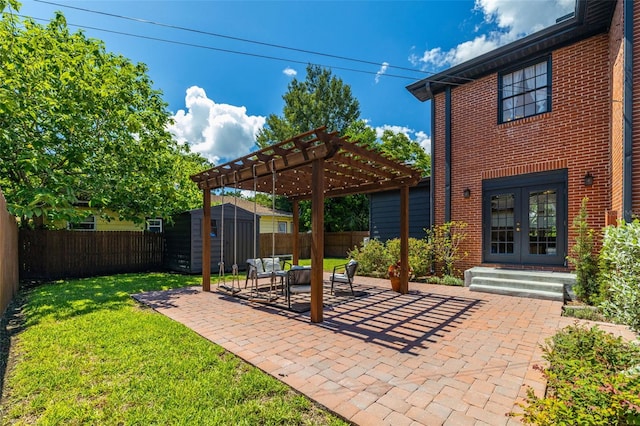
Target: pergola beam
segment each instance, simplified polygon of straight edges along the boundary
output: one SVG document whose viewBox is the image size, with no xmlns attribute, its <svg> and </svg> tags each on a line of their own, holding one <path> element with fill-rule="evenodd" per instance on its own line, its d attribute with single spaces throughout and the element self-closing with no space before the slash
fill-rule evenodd
<svg viewBox="0 0 640 426">
<path fill-rule="evenodd" d="M 324 202 L 325 198 L 397 189 L 401 190 L 401 265 L 408 265 L 408 199 L 409 187 L 417 184 L 420 178 L 420 172 L 407 165 L 398 163 L 378 153 L 341 138 L 335 132 L 329 133 L 323 127 L 305 133 L 190 177 L 203 192 L 204 223 L 202 228 L 203 246 L 203 291 L 210 291 L 211 234 L 211 191 L 229 186 L 239 189 L 252 190 L 286 196 L 293 201 L 294 213 L 294 263 L 299 259 L 298 222 L 299 200 L 311 199 L 312 208 L 311 287 L 311 322 L 323 322 Z M 405 294 L 408 290 L 408 268 L 401 268 L 401 292 Z M 274 173 L 276 178 L 276 186 L 274 191 L 272 184 Z"/>
</svg>

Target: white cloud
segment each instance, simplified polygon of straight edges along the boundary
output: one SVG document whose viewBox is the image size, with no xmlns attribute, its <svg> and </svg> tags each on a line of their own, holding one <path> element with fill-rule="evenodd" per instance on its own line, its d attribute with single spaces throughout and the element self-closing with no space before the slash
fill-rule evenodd
<svg viewBox="0 0 640 426">
<path fill-rule="evenodd" d="M 294 77 L 297 75 L 297 71 L 295 69 L 288 67 L 283 70 L 283 74 L 290 77 Z"/>
<path fill-rule="evenodd" d="M 375 127 L 376 136 L 378 139 L 382 137 L 384 130 L 390 130 L 396 134 L 401 133 L 408 137 L 410 139 L 415 141 L 419 143 L 422 148 L 428 153 L 432 152 L 431 151 L 431 139 L 425 132 L 421 131 L 417 131 L 408 127 L 404 126 L 390 125 L 382 125 L 384 126 Z"/>
<path fill-rule="evenodd" d="M 426 134 L 426 133 L 422 131 L 419 131 L 415 132 L 415 139 L 420 145 L 427 153 L 431 153 L 431 137 Z"/>
<path fill-rule="evenodd" d="M 217 164 L 222 160 L 229 160 L 246 155 L 255 147 L 256 136 L 258 132 L 265 124 L 265 117 L 247 115 L 246 108 L 225 104 L 218 104 L 206 96 L 205 90 L 195 85 L 186 90 L 185 104 L 188 111 L 180 110 L 173 116 L 174 124 L 170 126 L 169 130 L 180 143 L 188 143 L 192 151 L 197 152 Z"/>
<path fill-rule="evenodd" d="M 414 66 L 420 66 L 424 68 L 442 68 L 456 65 L 554 24 L 556 19 L 573 11 L 575 7 L 575 0 L 534 0 L 524 1 L 502 0 L 476 0 L 474 10 L 482 13 L 485 24 L 493 25 L 498 28 L 485 34 L 481 34 L 448 50 L 438 47 L 427 50 L 420 55 L 411 53 L 409 60 Z"/>
<path fill-rule="evenodd" d="M 389 63 L 387 62 L 383 62 L 380 68 L 376 74 L 375 79 L 375 81 L 376 85 L 379 81 L 381 76 L 385 74 L 389 66 Z"/>
</svg>

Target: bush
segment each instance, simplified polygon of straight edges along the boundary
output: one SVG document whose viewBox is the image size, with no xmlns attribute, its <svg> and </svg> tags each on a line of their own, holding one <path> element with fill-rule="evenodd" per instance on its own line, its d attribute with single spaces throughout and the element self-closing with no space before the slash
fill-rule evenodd
<svg viewBox="0 0 640 426">
<path fill-rule="evenodd" d="M 464 286 L 464 282 L 462 279 L 449 275 L 445 275 L 441 277 L 436 276 L 432 276 L 427 279 L 426 283 L 454 286 Z"/>
<path fill-rule="evenodd" d="M 367 242 L 362 248 L 355 247 L 353 250 L 348 252 L 348 256 L 359 262 L 359 274 L 376 277 L 385 277 L 389 266 L 396 261 L 389 255 L 389 254 L 384 244 L 378 240 L 372 239 Z"/>
<path fill-rule="evenodd" d="M 623 223 L 616 227 L 611 226 L 606 228 L 599 258 L 601 274 L 599 279 L 603 301 L 601 307 L 605 316 L 616 322 L 626 324 L 636 331 L 640 331 L 640 222 L 636 220 L 632 223 Z"/>
<path fill-rule="evenodd" d="M 462 221 L 452 221 L 439 225 L 435 226 L 431 229 L 426 230 L 427 234 L 427 240 L 432 244 L 433 248 L 435 261 L 441 265 L 442 274 L 452 276 L 459 275 L 460 271 L 455 268 L 455 264 L 467 256 L 467 252 L 460 252 L 459 246 L 466 238 L 466 234 L 464 231 L 468 224 Z"/>
<path fill-rule="evenodd" d="M 575 267 L 576 279 L 576 283 L 573 288 L 578 299 L 590 305 L 596 304 L 599 299 L 599 289 L 597 277 L 598 269 L 596 259 L 593 254 L 594 244 L 594 231 L 587 225 L 588 214 L 587 207 L 588 199 L 586 196 L 582 201 L 579 215 L 574 218 L 573 225 L 573 229 L 577 231 L 575 242 L 571 250 L 571 255 L 567 257 L 568 261 Z"/>
<path fill-rule="evenodd" d="M 424 239 L 409 238 L 409 264 L 414 276 L 417 277 L 423 277 L 431 274 L 432 256 L 433 256 L 430 243 Z M 396 238 L 386 242 L 386 247 L 390 257 L 397 260 L 396 261 L 400 259 L 400 239 Z"/>
<path fill-rule="evenodd" d="M 589 329 L 577 325 L 567 327 L 548 340 L 543 349 L 544 357 L 549 363 L 549 367 L 545 369 L 538 367 L 547 379 L 547 395 L 541 399 L 535 395 L 532 389 L 528 390 L 522 416 L 525 423 L 541 425 L 574 424 L 607 425 L 640 424 L 640 376 L 636 368 L 640 363 L 640 348 L 595 327 Z"/>
</svg>

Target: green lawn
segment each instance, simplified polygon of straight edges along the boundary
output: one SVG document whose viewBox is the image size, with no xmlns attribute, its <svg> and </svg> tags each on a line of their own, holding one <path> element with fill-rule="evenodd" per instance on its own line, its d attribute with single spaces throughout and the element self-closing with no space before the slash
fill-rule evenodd
<svg viewBox="0 0 640 426">
<path fill-rule="evenodd" d="M 10 366 L 5 379 L 1 410 L 2 424 L 196 425 L 297 425 L 346 424 L 319 408 L 283 384 L 201 337 L 187 328 L 149 309 L 139 306 L 128 295 L 144 291 L 174 288 L 200 284 L 200 276 L 151 273 L 123 275 L 66 281 L 43 285 L 19 295 L 24 301 L 24 330 L 12 342 Z"/>
<path fill-rule="evenodd" d="M 323 266 L 323 270 L 329 272 L 333 272 L 334 266 L 344 265 L 349 261 L 348 259 L 332 258 L 324 258 Z M 312 263 L 310 259 L 300 259 L 299 264 L 303 266 L 308 266 Z"/>
</svg>

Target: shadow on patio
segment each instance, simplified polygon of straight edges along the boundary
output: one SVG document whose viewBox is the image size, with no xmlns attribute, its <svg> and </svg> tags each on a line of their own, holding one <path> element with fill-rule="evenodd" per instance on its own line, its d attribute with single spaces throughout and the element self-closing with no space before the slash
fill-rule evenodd
<svg viewBox="0 0 640 426">
<path fill-rule="evenodd" d="M 481 306 L 483 300 L 414 291 L 402 295 L 390 290 L 354 284 L 354 289 L 365 296 L 347 300 L 337 305 L 325 305 L 324 322 L 317 324 L 310 323 L 308 313 L 297 315 L 290 311 L 284 311 L 273 305 L 257 305 L 256 308 L 262 311 L 281 315 L 335 332 L 401 352 L 416 355 L 415 348 L 426 347 L 426 342 L 435 343 L 437 339 L 454 328 Z"/>
</svg>

